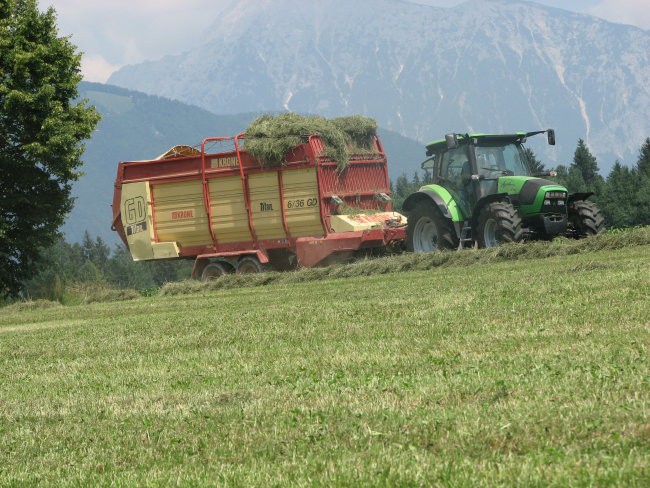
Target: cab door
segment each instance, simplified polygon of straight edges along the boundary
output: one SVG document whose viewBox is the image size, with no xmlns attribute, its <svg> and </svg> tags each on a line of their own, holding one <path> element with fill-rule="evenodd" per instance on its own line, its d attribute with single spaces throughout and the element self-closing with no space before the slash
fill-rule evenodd
<svg viewBox="0 0 650 488">
<path fill-rule="evenodd" d="M 456 148 L 450 149 L 444 152 L 440 160 L 438 179 L 440 185 L 448 189 L 459 204 L 464 215 L 466 216 L 470 215 L 470 207 L 474 200 L 472 181 L 471 177 L 472 173 L 469 152 L 469 146 L 463 145 Z"/>
</svg>

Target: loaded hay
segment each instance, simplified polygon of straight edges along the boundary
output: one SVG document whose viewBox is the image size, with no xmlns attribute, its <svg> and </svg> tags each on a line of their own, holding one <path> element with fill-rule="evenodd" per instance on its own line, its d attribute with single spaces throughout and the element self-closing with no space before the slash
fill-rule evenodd
<svg viewBox="0 0 650 488">
<path fill-rule="evenodd" d="M 246 137 L 245 148 L 264 165 L 273 166 L 279 166 L 283 164 L 287 154 L 299 144 L 306 142 L 310 134 L 318 134 L 322 139 L 326 147 L 325 155 L 338 163 L 339 170 L 343 170 L 348 164 L 348 152 L 362 150 L 367 151 L 372 149 L 377 127 L 376 122 L 372 119 L 357 115 L 335 119 L 328 119 L 318 116 L 305 116 L 293 113 L 286 113 L 275 116 L 271 115 L 264 115 L 254 120 L 245 131 Z"/>
</svg>

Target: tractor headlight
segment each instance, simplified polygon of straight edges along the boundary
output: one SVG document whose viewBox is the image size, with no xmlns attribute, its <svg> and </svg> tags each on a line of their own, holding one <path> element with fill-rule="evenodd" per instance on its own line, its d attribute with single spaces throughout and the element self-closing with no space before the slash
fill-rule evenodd
<svg viewBox="0 0 650 488">
<path fill-rule="evenodd" d="M 558 191 L 551 191 L 546 193 L 546 198 L 549 199 L 565 199 L 566 197 L 566 192 Z"/>
<path fill-rule="evenodd" d="M 549 199 L 545 199 L 544 201 L 544 205 L 546 206 L 551 205 L 551 200 Z"/>
</svg>

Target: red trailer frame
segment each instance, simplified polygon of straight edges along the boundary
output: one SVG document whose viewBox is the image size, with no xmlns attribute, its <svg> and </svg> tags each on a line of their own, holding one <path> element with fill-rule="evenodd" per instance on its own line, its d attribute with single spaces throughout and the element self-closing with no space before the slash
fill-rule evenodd
<svg viewBox="0 0 650 488">
<path fill-rule="evenodd" d="M 348 167 L 339 172 L 337 163 L 325 155 L 325 146 L 318 135 L 312 135 L 288 154 L 282 167 L 266 167 L 240 146 L 245 134 L 239 134 L 233 137 L 212 137 L 202 140 L 200 154 L 162 159 L 119 163 L 113 202 L 113 228 L 127 244 L 120 212 L 121 192 L 122 184 L 143 181 L 161 183 L 200 179 L 203 186 L 203 197 L 207 218 L 211 243 L 201 246 L 189 246 L 179 249 L 179 258 L 196 258 L 194 274 L 200 274 L 202 267 L 215 258 L 234 259 L 252 254 L 262 263 L 269 263 L 269 250 L 284 249 L 296 255 L 298 264 L 307 267 L 316 265 L 332 254 L 399 244 L 405 240 L 405 219 L 396 213 L 390 218 L 380 217 L 383 228 L 351 232 L 335 232 L 331 224 L 331 218 L 335 213 L 340 201 L 359 209 L 392 211 L 390 200 L 383 197 L 390 194 L 387 160 L 380 139 L 374 138 L 374 150 L 350 155 Z M 321 222 L 324 234 L 307 237 L 293 237 L 287 224 L 285 204 L 280 205 L 285 236 L 279 239 L 261 240 L 256 237 L 247 176 L 262 172 L 277 171 L 281 203 L 285 202 L 283 175 L 289 171 L 316 166 L 316 172 Z M 213 228 L 209 186 L 209 179 L 238 174 L 241 178 L 251 240 L 246 242 L 221 243 Z M 206 144 L 233 140 L 234 150 L 215 153 L 206 152 Z M 208 157 L 211 162 L 236 158 L 237 166 L 207 166 Z M 154 239 L 159 242 L 155 224 Z M 365 215 L 364 220 L 373 219 L 373 215 Z"/>
</svg>

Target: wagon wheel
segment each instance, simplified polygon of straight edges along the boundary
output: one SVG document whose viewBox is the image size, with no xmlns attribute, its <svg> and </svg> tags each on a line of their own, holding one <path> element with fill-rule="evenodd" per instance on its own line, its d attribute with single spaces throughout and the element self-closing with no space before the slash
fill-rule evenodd
<svg viewBox="0 0 650 488">
<path fill-rule="evenodd" d="M 248 256 L 243 258 L 238 262 L 236 272 L 238 274 L 251 274 L 260 273 L 266 271 L 266 266 L 261 263 L 256 257 Z"/>
<path fill-rule="evenodd" d="M 201 276 L 201 281 L 208 281 L 215 280 L 229 273 L 225 266 L 220 263 L 209 263 L 203 270 Z"/>
</svg>

